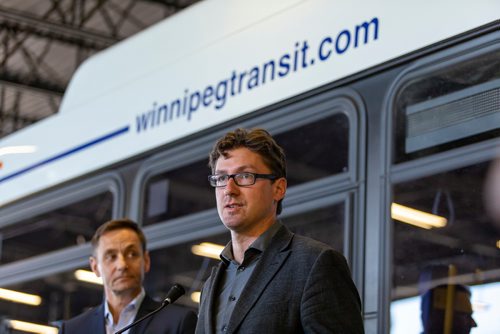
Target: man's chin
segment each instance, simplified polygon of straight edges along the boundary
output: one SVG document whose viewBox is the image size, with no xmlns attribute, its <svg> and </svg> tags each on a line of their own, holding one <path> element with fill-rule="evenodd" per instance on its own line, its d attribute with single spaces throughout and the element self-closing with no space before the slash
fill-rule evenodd
<svg viewBox="0 0 500 334">
<path fill-rule="evenodd" d="M 236 230 L 242 227 L 243 223 L 241 219 L 238 217 L 224 217 L 223 223 L 226 227 L 227 229 L 232 230 Z"/>
<path fill-rule="evenodd" d="M 115 295 L 129 294 L 136 291 L 140 291 L 141 287 L 134 283 L 133 285 L 130 281 L 129 283 L 124 282 L 120 282 L 116 284 L 115 283 L 112 290 Z"/>
</svg>

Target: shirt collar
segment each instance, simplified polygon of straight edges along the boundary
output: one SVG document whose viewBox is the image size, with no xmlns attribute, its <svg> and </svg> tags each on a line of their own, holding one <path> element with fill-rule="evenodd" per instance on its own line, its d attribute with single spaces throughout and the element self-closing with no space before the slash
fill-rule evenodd
<svg viewBox="0 0 500 334">
<path fill-rule="evenodd" d="M 260 253 L 264 251 L 268 246 L 276 233 L 282 225 L 281 223 L 277 221 L 273 224 L 262 234 L 253 242 L 245 252 L 245 255 L 250 249 L 255 250 Z M 220 255 L 221 260 L 228 266 L 229 262 L 234 260 L 232 249 L 232 242 L 230 241 L 224 248 Z"/>
<path fill-rule="evenodd" d="M 141 292 L 128 304 L 127 305 L 123 310 L 127 310 L 129 309 L 134 310 L 140 306 L 145 297 L 145 291 L 143 287 L 141 287 Z M 110 312 L 107 300 L 105 300 L 104 305 L 104 315 L 106 323 L 110 323 L 109 322 L 113 323 L 113 318 L 111 312 Z"/>
</svg>

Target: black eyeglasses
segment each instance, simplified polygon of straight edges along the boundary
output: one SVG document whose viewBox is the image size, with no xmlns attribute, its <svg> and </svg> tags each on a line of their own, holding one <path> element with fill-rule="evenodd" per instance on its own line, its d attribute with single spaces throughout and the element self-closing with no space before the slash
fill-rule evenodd
<svg viewBox="0 0 500 334">
<path fill-rule="evenodd" d="M 259 174 L 247 172 L 242 173 L 234 174 L 221 174 L 209 175 L 208 178 L 210 185 L 214 187 L 222 187 L 226 186 L 231 178 L 233 179 L 237 186 L 249 186 L 255 184 L 257 178 L 261 178 L 265 179 L 274 180 L 278 178 L 274 175 L 270 174 Z"/>
</svg>

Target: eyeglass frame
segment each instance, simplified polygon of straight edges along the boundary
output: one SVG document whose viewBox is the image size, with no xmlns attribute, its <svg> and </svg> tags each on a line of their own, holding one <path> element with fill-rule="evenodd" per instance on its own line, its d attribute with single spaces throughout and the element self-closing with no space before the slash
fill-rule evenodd
<svg viewBox="0 0 500 334">
<path fill-rule="evenodd" d="M 217 174 L 209 175 L 208 178 L 209 183 L 212 187 L 216 188 L 220 188 L 224 187 L 228 184 L 230 179 L 232 178 L 235 184 L 240 187 L 250 186 L 255 184 L 258 178 L 272 180 L 270 181 L 274 181 L 279 178 L 279 177 L 273 174 L 263 174 L 248 172 L 241 172 L 243 173 L 229 174 Z M 251 175 L 254 177 L 253 181 L 254 182 L 250 184 L 240 185 L 236 179 L 237 176 L 241 176 L 242 175 Z M 213 178 L 217 176 L 223 176 L 227 177 L 226 183 L 223 185 L 216 185 L 216 180 Z"/>
</svg>

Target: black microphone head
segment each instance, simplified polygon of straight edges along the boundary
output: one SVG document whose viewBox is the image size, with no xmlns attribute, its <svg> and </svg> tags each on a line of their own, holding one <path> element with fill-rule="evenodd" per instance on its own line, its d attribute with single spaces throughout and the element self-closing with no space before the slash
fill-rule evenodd
<svg viewBox="0 0 500 334">
<path fill-rule="evenodd" d="M 184 288 L 180 285 L 178 284 L 174 284 L 171 288 L 167 294 L 166 299 L 165 297 L 164 303 L 166 303 L 170 304 L 174 302 L 181 296 L 186 293 L 185 292 Z"/>
</svg>

